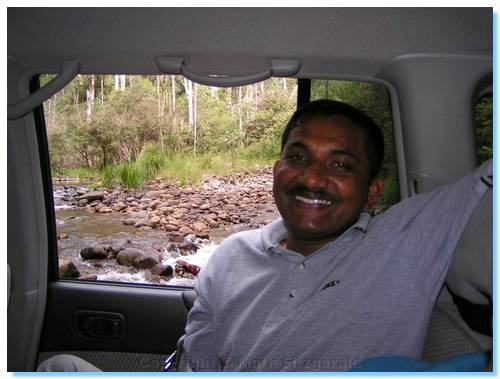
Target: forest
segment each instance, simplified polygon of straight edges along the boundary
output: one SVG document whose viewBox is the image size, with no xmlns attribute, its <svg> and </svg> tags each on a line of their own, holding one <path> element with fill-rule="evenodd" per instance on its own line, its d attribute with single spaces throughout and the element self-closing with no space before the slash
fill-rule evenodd
<svg viewBox="0 0 500 379">
<path fill-rule="evenodd" d="M 53 178 L 68 176 L 95 182 L 95 186 L 120 186 L 139 188 L 147 181 L 157 176 L 185 183 L 196 183 L 206 174 L 222 174 L 251 169 L 257 165 L 271 165 L 279 154 L 281 132 L 296 107 L 297 83 L 295 79 L 272 78 L 266 81 L 242 87 L 220 88 L 200 85 L 180 76 L 98 75 L 79 75 L 68 86 L 44 103 L 45 114 Z M 365 111 L 382 127 L 386 141 L 386 155 L 382 174 L 386 182 L 384 197 L 391 203 L 399 198 L 389 94 L 382 85 L 370 83 L 324 80 L 312 80 L 311 99 L 327 98 L 347 102 Z M 480 159 L 484 160 L 492 156 L 492 97 L 479 102 L 476 107 L 476 137 Z M 40 81 L 42 86 L 51 79 L 52 75 L 43 75 Z"/>
</svg>

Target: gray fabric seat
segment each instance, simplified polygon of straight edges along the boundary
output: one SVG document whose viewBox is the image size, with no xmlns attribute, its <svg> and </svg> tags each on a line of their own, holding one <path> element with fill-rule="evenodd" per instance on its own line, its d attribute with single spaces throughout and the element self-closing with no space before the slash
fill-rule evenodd
<svg viewBox="0 0 500 379">
<path fill-rule="evenodd" d="M 480 203 L 472 215 L 457 246 L 447 275 L 446 284 L 438 299 L 430 322 L 422 356 L 424 360 L 433 361 L 444 359 L 462 353 L 492 350 L 492 336 L 474 330 L 470 325 L 491 323 L 491 318 L 486 314 L 475 314 L 473 319 L 465 313 L 464 309 L 458 307 L 452 296 L 457 296 L 474 306 L 491 309 L 492 289 L 492 229 L 492 190 L 490 189 Z M 478 316 L 483 320 L 477 320 Z"/>
</svg>

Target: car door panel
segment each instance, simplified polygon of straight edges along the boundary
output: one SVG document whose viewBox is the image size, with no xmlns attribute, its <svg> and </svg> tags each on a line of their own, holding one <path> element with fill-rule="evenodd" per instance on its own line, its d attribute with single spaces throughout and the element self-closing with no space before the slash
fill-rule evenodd
<svg viewBox="0 0 500 379">
<path fill-rule="evenodd" d="M 120 356 L 126 362 L 134 356 L 137 361 L 133 368 L 138 369 L 149 367 L 143 362 L 171 354 L 175 349 L 177 339 L 183 334 L 187 313 L 181 296 L 182 290 L 148 286 L 64 281 L 60 281 L 49 284 L 45 321 L 40 346 L 41 356 L 46 357 L 52 352 L 73 352 L 84 357 L 80 352 L 106 352 L 110 360 L 118 360 Z M 130 361 L 128 365 L 116 364 L 117 368 L 121 368 L 131 371 Z M 108 353 L 116 353 L 114 356 Z"/>
</svg>

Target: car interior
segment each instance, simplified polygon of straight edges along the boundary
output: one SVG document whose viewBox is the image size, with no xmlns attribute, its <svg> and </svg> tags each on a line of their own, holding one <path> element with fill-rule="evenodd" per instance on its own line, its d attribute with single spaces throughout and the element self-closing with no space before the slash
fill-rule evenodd
<svg viewBox="0 0 500 379">
<path fill-rule="evenodd" d="M 7 369 L 11 372 L 34 372 L 40 362 L 55 354 L 67 353 L 79 356 L 105 371 L 161 371 L 166 357 L 176 350 L 177 342 L 184 332 L 188 311 L 194 299 L 192 288 L 69 280 L 58 278 L 56 231 L 50 166 L 42 103 L 64 87 L 79 74 L 182 75 L 197 83 L 218 87 L 235 87 L 277 77 L 298 80 L 298 104 L 310 101 L 310 80 L 331 79 L 371 82 L 383 85 L 390 95 L 401 199 L 457 180 L 476 168 L 478 163 L 474 138 L 474 105 L 482 98 L 493 95 L 493 8 L 7 8 L 7 64 L 8 84 L 7 131 L 8 219 L 7 292 Z M 472 216 L 456 250 L 450 270 L 430 323 L 422 359 L 436 361 L 465 352 L 492 351 L 492 301 L 493 202 L 491 189 Z M 39 75 L 54 74 L 55 78 L 40 89 Z"/>
</svg>

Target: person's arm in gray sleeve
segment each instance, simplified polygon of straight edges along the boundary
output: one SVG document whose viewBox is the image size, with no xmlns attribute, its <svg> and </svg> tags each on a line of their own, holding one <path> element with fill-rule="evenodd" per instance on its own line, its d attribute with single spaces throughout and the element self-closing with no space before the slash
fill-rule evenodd
<svg viewBox="0 0 500 379">
<path fill-rule="evenodd" d="M 214 283 L 215 263 L 215 254 L 210 260 L 205 268 L 200 271 L 195 286 L 197 297 L 192 309 L 189 312 L 184 343 L 184 348 L 190 368 L 194 371 L 221 371 L 221 364 L 216 352 L 216 333 L 215 316 L 212 308 L 214 299 L 212 293 Z"/>
</svg>

